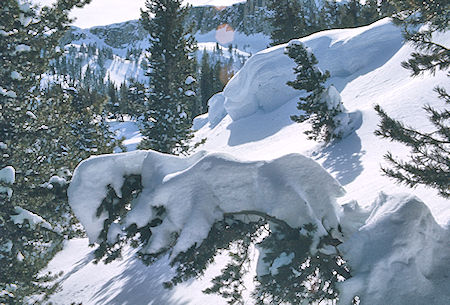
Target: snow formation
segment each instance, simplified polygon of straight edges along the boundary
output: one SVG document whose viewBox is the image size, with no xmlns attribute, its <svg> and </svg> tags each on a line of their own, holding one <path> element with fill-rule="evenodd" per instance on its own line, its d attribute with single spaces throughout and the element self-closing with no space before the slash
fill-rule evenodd
<svg viewBox="0 0 450 305">
<path fill-rule="evenodd" d="M 285 222 L 294 228 L 310 223 L 318 226 L 318 238 L 338 229 L 339 222 L 337 212 L 336 198 L 344 194 L 342 187 L 321 166 L 311 159 L 297 154 L 292 154 L 270 161 L 244 162 L 225 154 L 210 154 L 200 152 L 187 158 L 176 157 L 151 151 L 139 152 L 128 153 L 91 158 L 81 163 L 75 172 L 74 179 L 69 188 L 69 202 L 76 215 L 85 228 L 92 243 L 97 241 L 106 216 L 96 217 L 97 210 L 107 194 L 107 186 L 111 185 L 119 196 L 124 176 L 132 174 L 142 174 L 143 191 L 125 217 L 121 225 L 123 229 L 133 224 L 143 227 L 152 221 L 154 217 L 152 207 L 165 207 L 167 215 L 162 224 L 152 229 L 152 237 L 143 250 L 144 253 L 155 254 L 169 247 L 173 241 L 171 237 L 176 233 L 178 237 L 173 249 L 174 255 L 187 250 L 195 244 L 199 245 L 207 236 L 214 223 L 223 219 L 224 215 L 246 211 L 254 211 L 261 212 Z"/>
<path fill-rule="evenodd" d="M 357 295 L 363 304 L 447 304 L 450 299 L 450 230 L 443 228 L 437 224 L 426 205 L 416 197 L 411 195 L 403 195 L 391 196 L 381 193 L 374 205 L 373 210 L 363 226 L 344 243 L 340 247 L 344 257 L 352 268 L 352 277 L 341 284 L 341 296 L 340 304 L 350 304 L 353 297 Z"/>
<path fill-rule="evenodd" d="M 13 191 L 9 186 L 15 182 L 15 170 L 12 166 L 8 166 L 0 170 L 0 193 L 6 193 L 9 199 L 10 198 L 12 197 Z"/>
<path fill-rule="evenodd" d="M 349 29 L 325 31 L 317 33 L 299 40 L 307 46 L 316 56 L 321 70 L 330 72 L 331 77 L 327 83 L 332 84 L 339 90 L 350 79 L 365 71 L 369 71 L 384 61 L 384 56 L 391 56 L 401 45 L 401 31 L 391 23 L 389 19 L 385 18 L 371 25 L 355 29 Z M 297 91 L 285 84 L 295 79 L 293 71 L 295 64 L 293 60 L 284 54 L 287 44 L 283 44 L 261 51 L 250 58 L 239 72 L 228 83 L 223 92 L 225 98 L 224 107 L 227 113 L 234 120 L 249 116 L 260 110 L 267 112 L 272 111 L 299 95 Z M 295 39 L 289 43 L 295 43 Z M 370 48 L 367 47 L 370 40 Z"/>
</svg>

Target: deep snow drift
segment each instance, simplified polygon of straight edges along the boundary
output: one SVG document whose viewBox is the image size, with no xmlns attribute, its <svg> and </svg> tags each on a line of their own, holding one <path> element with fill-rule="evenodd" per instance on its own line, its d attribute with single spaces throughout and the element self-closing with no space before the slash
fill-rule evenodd
<svg viewBox="0 0 450 305">
<path fill-rule="evenodd" d="M 68 190 L 69 202 L 77 217 L 86 230 L 91 243 L 97 242 L 107 215 L 96 216 L 97 211 L 107 194 L 107 186 L 111 185 L 120 198 L 125 175 L 135 174 L 142 175 L 143 190 L 119 224 L 111 225 L 108 234 L 108 242 L 115 243 L 117 235 L 125 233 L 121 230 L 135 224 L 141 229 L 154 219 L 153 207 L 164 207 L 167 214 L 161 225 L 152 228 L 152 236 L 148 244 L 143 246 L 142 253 L 156 254 L 169 247 L 174 242 L 170 236 L 179 236 L 173 246 L 173 256 L 186 251 L 195 244 L 199 245 L 207 236 L 214 223 L 223 219 L 225 214 L 236 213 L 244 211 L 258 211 L 283 221 L 295 229 L 311 223 L 317 226 L 318 237 L 326 235 L 330 232 L 337 232 L 339 222 L 337 212 L 336 198 L 344 194 L 343 187 L 317 163 L 311 159 L 297 154 L 287 155 L 272 161 L 244 162 L 223 154 L 208 154 L 200 152 L 187 158 L 177 157 L 150 151 L 138 151 L 129 153 L 93 157 L 81 163 L 74 172 L 74 178 Z"/>
<path fill-rule="evenodd" d="M 383 156 L 388 150 L 400 158 L 405 158 L 408 153 L 404 146 L 377 138 L 373 133 L 380 121 L 372 106 L 379 104 L 392 116 L 422 130 L 430 130 L 431 124 L 426 120 L 422 106 L 427 103 L 442 110 L 443 104 L 432 90 L 437 84 L 450 90 L 445 72 L 413 78 L 399 64 L 409 57 L 414 48 L 403 44 L 400 30 L 385 19 L 368 26 L 352 29 L 324 31 L 301 39 L 315 54 L 322 70 L 330 70 L 331 76 L 328 85 L 333 84 L 339 92 L 346 109 L 351 112 L 360 112 L 362 116 L 360 128 L 346 138 L 325 147 L 307 139 L 303 132 L 308 126 L 291 122 L 289 116 L 297 113 L 296 105 L 301 92 L 293 92 L 284 82 L 295 79 L 292 71 L 293 63 L 284 53 L 285 45 L 277 46 L 254 55 L 221 93 L 210 100 L 210 113 L 204 116 L 193 142 L 207 141 L 198 150 L 207 150 L 181 162 L 178 158 L 149 153 L 160 161 L 153 160 L 152 164 L 159 164 L 162 168 L 155 167 L 148 173 L 158 173 L 158 179 L 147 183 L 160 189 L 161 196 L 172 192 L 185 175 L 194 174 L 193 184 L 183 190 L 192 200 L 198 191 L 202 197 L 204 189 L 195 189 L 196 181 L 209 177 L 205 185 L 221 185 L 224 180 L 206 175 L 208 170 L 216 172 L 224 152 L 228 155 L 225 159 L 239 160 L 238 164 L 260 164 L 264 167 L 287 155 L 294 153 L 306 155 L 318 161 L 346 190 L 346 196 L 336 199 L 342 207 L 334 212 L 343 229 L 345 242 L 339 247 L 352 268 L 352 278 L 342 284 L 342 303 L 346 304 L 354 295 L 358 295 L 364 304 L 445 304 L 450 298 L 450 239 L 450 204 L 433 190 L 422 187 L 411 189 L 394 184 L 392 180 L 381 175 L 380 164 L 384 164 Z M 172 273 L 165 260 L 147 268 L 132 257 L 133 251 L 129 250 L 123 260 L 107 265 L 89 263 L 93 255 L 86 248 L 86 240 L 69 241 L 66 249 L 50 264 L 49 269 L 56 272 L 62 269 L 66 272 L 62 285 L 63 290 L 51 298 L 57 304 L 69 304 L 75 300 L 87 304 L 226 304 L 225 300 L 216 296 L 202 295 L 200 291 L 209 285 L 208 280 L 219 272 L 222 259 L 209 270 L 205 278 L 183 284 L 170 291 L 163 290 L 160 285 Z M 119 188 L 123 178 L 112 174 L 140 172 L 149 152 L 136 152 L 123 155 L 98 157 L 83 164 L 99 163 L 97 172 L 92 166 L 89 181 L 98 181 L 102 185 L 109 183 Z M 89 212 L 105 192 L 101 188 L 78 194 L 76 214 L 84 215 L 91 240 L 95 240 L 99 225 Z M 196 168 L 211 156 L 210 152 L 219 152 L 209 168 Z M 439 36 L 439 43 L 450 45 L 450 34 Z M 238 179 L 257 182 L 257 177 L 245 180 L 245 169 Z M 169 202 L 168 198 L 159 197 L 160 202 Z M 334 180 L 329 177 L 324 179 L 334 185 Z M 277 196 L 275 187 L 269 195 Z M 124 161 L 133 155 L 134 162 Z M 394 195 L 400 192 L 414 195 Z M 251 299 L 246 299 L 247 304 L 252 304 Z M 319 188 L 329 184 L 320 183 Z"/>
</svg>

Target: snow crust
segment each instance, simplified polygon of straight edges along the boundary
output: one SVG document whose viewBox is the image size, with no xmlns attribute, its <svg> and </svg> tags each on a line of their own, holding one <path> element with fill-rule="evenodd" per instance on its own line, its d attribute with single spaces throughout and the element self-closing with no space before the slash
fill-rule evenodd
<svg viewBox="0 0 450 305">
<path fill-rule="evenodd" d="M 103 227 L 104 216 L 96 217 L 96 212 L 106 194 L 107 186 L 111 185 L 119 196 L 124 175 L 142 174 L 143 191 L 121 225 L 125 228 L 135 223 L 139 228 L 146 225 L 154 218 L 152 207 L 162 207 L 166 209 L 167 216 L 161 225 L 152 229 L 152 236 L 148 245 L 143 249 L 143 253 L 157 253 L 166 248 L 173 242 L 171 237 L 175 232 L 179 235 L 173 250 L 173 255 L 185 251 L 195 244 L 200 244 L 216 221 L 221 220 L 225 214 L 247 211 L 257 211 L 282 220 L 294 228 L 309 223 L 317 224 L 319 237 L 337 229 L 339 222 L 337 212 L 336 198 L 344 194 L 342 187 L 321 166 L 311 159 L 297 154 L 292 154 L 271 161 L 245 162 L 224 154 L 207 154 L 203 152 L 184 158 L 148 151 L 98 157 L 85 160 L 75 171 L 73 181 L 69 188 L 69 202 L 76 215 L 85 228 L 91 242 L 96 242 Z M 119 232 L 115 226 L 108 240 L 112 241 Z"/>
</svg>

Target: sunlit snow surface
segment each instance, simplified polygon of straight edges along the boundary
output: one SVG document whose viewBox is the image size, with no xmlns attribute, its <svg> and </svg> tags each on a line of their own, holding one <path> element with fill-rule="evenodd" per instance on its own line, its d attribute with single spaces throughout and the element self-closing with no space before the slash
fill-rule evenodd
<svg viewBox="0 0 450 305">
<path fill-rule="evenodd" d="M 283 83 L 294 78 L 292 71 L 293 64 L 284 55 L 284 45 L 263 51 L 252 58 L 229 84 L 222 95 L 213 103 L 214 125 L 207 121 L 194 137 L 194 142 L 207 141 L 197 149 L 230 154 L 244 161 L 272 160 L 291 153 L 298 153 L 309 156 L 316 160 L 343 185 L 347 193 L 339 202 L 345 205 L 340 220 L 343 224 L 346 242 L 340 247 L 354 269 L 353 278 L 343 284 L 343 301 L 347 302 L 355 294 L 359 295 L 364 304 L 445 304 L 450 298 L 450 231 L 450 204 L 434 191 L 423 187 L 411 189 L 397 185 L 380 173 L 380 164 L 386 164 L 382 157 L 388 150 L 400 158 L 406 158 L 408 152 L 404 146 L 378 138 L 373 133 L 380 119 L 372 108 L 378 103 L 392 116 L 422 130 L 432 130 L 421 107 L 427 103 L 442 109 L 443 104 L 433 91 L 433 87 L 440 85 L 450 90 L 445 72 L 414 78 L 409 78 L 409 72 L 400 67 L 400 63 L 408 58 L 414 48 L 403 44 L 400 30 L 385 19 L 367 27 L 322 32 L 301 39 L 318 57 L 320 69 L 332 72 L 329 84 L 334 84 L 340 93 L 345 107 L 350 112 L 361 111 L 363 124 L 357 131 L 339 142 L 323 147 L 315 142 L 307 140 L 303 132 L 308 126 L 291 122 L 289 116 L 296 113 L 297 95 Z M 49 270 L 66 272 L 62 285 L 62 290 L 51 298 L 57 304 L 69 304 L 76 301 L 91 304 L 226 304 L 219 297 L 202 295 L 201 290 L 208 286 L 208 279 L 219 271 L 223 258 L 209 270 L 206 278 L 184 284 L 171 291 L 163 290 L 160 285 L 170 273 L 167 262 L 161 261 L 150 267 L 145 267 L 132 256 L 132 251 L 127 251 L 124 259 L 108 265 L 90 263 L 92 256 L 85 240 L 68 241 L 67 247 L 50 263 Z M 440 43 L 449 47 L 450 34 L 438 37 Z M 414 195 L 394 195 L 400 192 Z"/>
</svg>

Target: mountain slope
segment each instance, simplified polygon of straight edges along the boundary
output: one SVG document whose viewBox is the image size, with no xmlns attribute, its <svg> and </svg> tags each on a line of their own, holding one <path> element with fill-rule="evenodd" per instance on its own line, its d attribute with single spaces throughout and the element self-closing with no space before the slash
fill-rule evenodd
<svg viewBox="0 0 450 305">
<path fill-rule="evenodd" d="M 342 250 L 355 270 L 354 277 L 343 284 L 343 299 L 348 302 L 356 293 L 371 304 L 422 304 L 425 299 L 434 304 L 440 304 L 450 297 L 448 284 L 450 205 L 432 190 L 421 187 L 413 190 L 396 185 L 389 179 L 381 175 L 380 164 L 384 164 L 382 155 L 389 150 L 396 156 L 405 157 L 408 153 L 403 146 L 377 138 L 373 133 L 380 121 L 372 106 L 378 103 L 390 114 L 422 130 L 432 128 L 421 108 L 426 102 L 438 108 L 444 106 L 432 90 L 437 84 L 449 89 L 445 72 L 411 79 L 408 72 L 400 67 L 400 63 L 409 57 L 413 48 L 403 44 L 400 30 L 385 19 L 370 26 L 352 29 L 325 31 L 301 39 L 317 56 L 320 68 L 330 70 L 332 76 L 327 84 L 334 84 L 340 93 L 345 107 L 352 112 L 361 114 L 362 120 L 360 128 L 341 141 L 324 146 L 308 140 L 303 132 L 308 126 L 292 122 L 288 116 L 297 113 L 296 105 L 301 92 L 292 91 L 284 82 L 295 78 L 292 71 L 293 63 L 284 53 L 284 45 L 265 50 L 253 56 L 230 82 L 222 93 L 210 100 L 210 113 L 202 117 L 204 126 L 197 131 L 194 142 L 207 141 L 197 149 L 228 153 L 242 160 L 271 160 L 293 152 L 310 156 L 316 160 L 343 185 L 348 194 L 339 201 L 344 206 L 340 220 L 350 225 L 344 229 L 348 239 L 342 246 Z M 53 271 L 65 270 L 61 291 L 51 298 L 57 304 L 69 304 L 75 301 L 92 304 L 226 304 L 220 297 L 201 295 L 201 289 L 209 286 L 208 280 L 220 271 L 225 259 L 222 255 L 202 279 L 188 282 L 169 291 L 161 289 L 161 284 L 172 272 L 164 260 L 148 268 L 131 256 L 134 250 L 127 250 L 123 260 L 107 265 L 91 263 L 92 255 L 85 240 L 69 241 L 64 251 L 56 256 L 48 268 Z M 398 192 L 412 193 L 427 204 L 414 197 L 389 195 Z M 444 45 L 450 45 L 449 33 L 438 38 Z M 246 283 L 247 288 L 252 289 L 251 276 Z M 422 299 L 414 297 L 420 293 Z"/>
</svg>

